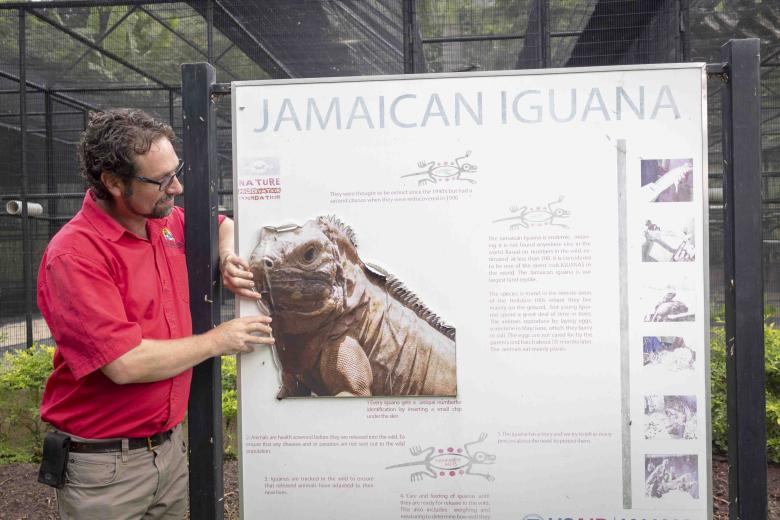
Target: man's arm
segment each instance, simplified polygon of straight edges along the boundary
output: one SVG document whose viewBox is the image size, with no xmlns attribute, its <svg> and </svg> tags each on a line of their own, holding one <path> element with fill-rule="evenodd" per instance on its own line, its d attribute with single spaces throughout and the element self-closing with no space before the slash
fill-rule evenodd
<svg viewBox="0 0 780 520">
<path fill-rule="evenodd" d="M 234 225 L 233 220 L 229 218 L 225 218 L 219 226 L 219 265 L 222 276 L 223 285 L 236 295 L 245 297 L 254 300 L 260 299 L 260 295 L 255 289 L 255 284 L 247 262 L 235 254 L 234 241 Z"/>
<path fill-rule="evenodd" d="M 224 323 L 205 334 L 170 340 L 143 339 L 139 345 L 101 368 L 102 372 L 116 384 L 142 383 L 158 381 L 170 378 L 188 369 L 213 356 L 227 355 L 253 351 L 253 345 L 272 344 L 274 340 L 271 336 L 270 318 L 263 316 L 252 316 L 232 320 Z M 263 336 L 253 335 L 260 332 Z"/>
<path fill-rule="evenodd" d="M 143 339 L 140 344 L 117 359 L 101 368 L 104 374 L 117 384 L 152 382 L 170 378 L 196 365 L 210 357 L 252 351 L 253 345 L 272 344 L 270 319 L 261 315 L 232 320 L 224 323 L 205 334 L 172 340 Z M 225 218 L 219 226 L 219 264 L 223 279 L 223 284 L 235 294 L 255 300 L 261 297 L 254 289 L 254 283 L 246 262 L 234 253 L 234 222 L 229 218 Z M 252 333 L 262 333 L 263 337 L 257 336 Z"/>
</svg>

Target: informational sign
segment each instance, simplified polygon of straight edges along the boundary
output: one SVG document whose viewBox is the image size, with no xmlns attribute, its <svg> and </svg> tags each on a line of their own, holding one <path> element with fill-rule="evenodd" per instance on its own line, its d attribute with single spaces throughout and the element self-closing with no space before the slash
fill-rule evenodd
<svg viewBox="0 0 780 520">
<path fill-rule="evenodd" d="M 251 263 L 262 304 L 240 300 L 238 314 L 270 313 L 277 347 L 239 356 L 239 429 L 242 515 L 245 519 L 514 520 L 711 519 L 708 369 L 706 77 L 702 63 L 653 66 L 448 75 L 242 82 L 232 84 L 235 215 L 238 251 Z"/>
</svg>

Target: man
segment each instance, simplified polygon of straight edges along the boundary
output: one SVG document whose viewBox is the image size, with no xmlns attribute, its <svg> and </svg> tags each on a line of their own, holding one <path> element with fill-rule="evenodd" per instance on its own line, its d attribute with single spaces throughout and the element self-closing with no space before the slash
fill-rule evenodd
<svg viewBox="0 0 780 520">
<path fill-rule="evenodd" d="M 54 369 L 46 385 L 41 406 L 41 418 L 71 438 L 65 486 L 57 491 L 61 519 L 99 519 L 182 518 L 186 512 L 188 475 L 181 426 L 187 408 L 192 367 L 209 357 L 253 351 L 253 346 L 273 343 L 268 317 L 258 316 L 231 320 L 202 335 L 192 336 L 184 239 L 184 212 L 174 205 L 174 198 L 182 193 L 182 166 L 173 148 L 173 129 L 139 110 L 119 109 L 92 114 L 79 146 L 80 171 L 89 188 L 80 211 L 51 241 L 43 256 L 38 279 L 38 304 L 56 343 Z M 225 285 L 238 295 L 258 299 L 247 264 L 233 253 L 233 223 L 222 218 L 219 229 L 220 264 Z"/>
</svg>

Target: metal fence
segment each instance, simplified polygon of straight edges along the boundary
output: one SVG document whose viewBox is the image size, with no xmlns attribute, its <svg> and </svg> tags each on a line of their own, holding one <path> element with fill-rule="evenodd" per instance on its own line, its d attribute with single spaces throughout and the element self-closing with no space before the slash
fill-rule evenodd
<svg viewBox="0 0 780 520">
<path fill-rule="evenodd" d="M 293 77 L 338 76 L 582 66 L 689 61 L 719 62 L 719 46 L 730 38 L 757 37 L 762 38 L 764 189 L 764 248 L 767 309 L 775 315 L 780 304 L 780 48 L 780 6 L 770 2 L 707 0 L 640 0 L 264 0 L 201 0 L 188 2 L 86 1 L 0 2 L 0 211 L 9 201 L 25 200 L 40 206 L 40 214 L 23 216 L 0 213 L 0 352 L 50 338 L 35 303 L 36 272 L 46 243 L 79 208 L 85 190 L 77 172 L 75 147 L 90 110 L 116 106 L 137 106 L 171 123 L 179 134 L 182 126 L 180 63 L 206 61 L 216 66 L 219 81 Z M 723 302 L 720 113 L 719 83 L 710 81 L 709 110 L 711 212 L 710 216 L 711 296 L 716 319 Z M 219 104 L 219 156 L 221 204 L 228 215 L 232 210 L 230 106 Z M 223 317 L 232 315 L 232 299 L 224 296 Z"/>
</svg>

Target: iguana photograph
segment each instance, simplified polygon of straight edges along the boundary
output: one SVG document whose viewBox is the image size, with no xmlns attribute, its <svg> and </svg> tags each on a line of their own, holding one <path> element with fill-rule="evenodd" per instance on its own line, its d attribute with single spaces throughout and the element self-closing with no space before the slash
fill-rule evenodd
<svg viewBox="0 0 780 520">
<path fill-rule="evenodd" d="M 455 329 L 445 323 L 399 280 L 377 266 L 363 262 L 358 254 L 356 237 L 351 228 L 333 216 L 319 216 L 300 225 L 266 226 L 261 229 L 259 241 L 248 260 L 255 282 L 272 317 L 276 347 L 282 370 L 282 387 L 277 398 L 321 396 L 456 396 L 456 356 Z"/>
</svg>

